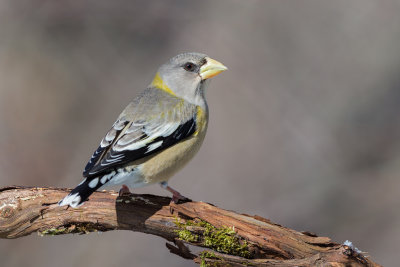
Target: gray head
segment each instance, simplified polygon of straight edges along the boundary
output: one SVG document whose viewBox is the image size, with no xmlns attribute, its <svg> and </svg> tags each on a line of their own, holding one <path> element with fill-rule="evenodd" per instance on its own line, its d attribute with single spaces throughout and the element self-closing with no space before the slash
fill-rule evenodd
<svg viewBox="0 0 400 267">
<path fill-rule="evenodd" d="M 207 80 L 226 70 L 227 68 L 219 62 L 208 57 L 207 55 L 199 53 L 183 53 L 174 57 L 160 67 L 156 76 L 151 85 L 157 87 L 184 99 L 194 104 L 201 105 L 204 101 L 204 88 Z"/>
</svg>

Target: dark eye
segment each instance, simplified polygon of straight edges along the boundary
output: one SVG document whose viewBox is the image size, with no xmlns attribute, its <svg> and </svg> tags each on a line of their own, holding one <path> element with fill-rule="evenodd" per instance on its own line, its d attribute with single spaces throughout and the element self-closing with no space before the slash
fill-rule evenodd
<svg viewBox="0 0 400 267">
<path fill-rule="evenodd" d="M 188 62 L 184 64 L 183 68 L 187 71 L 193 72 L 196 68 L 196 65 L 190 62 Z"/>
</svg>

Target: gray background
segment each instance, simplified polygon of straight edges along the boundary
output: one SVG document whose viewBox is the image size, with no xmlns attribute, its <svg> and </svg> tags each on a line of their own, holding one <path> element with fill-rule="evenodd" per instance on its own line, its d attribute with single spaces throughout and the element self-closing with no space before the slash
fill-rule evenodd
<svg viewBox="0 0 400 267">
<path fill-rule="evenodd" d="M 349 0 L 326 1 L 258 1 L 252 0 L 212 1 L 105 1 L 2 0 L 0 7 L 0 186 L 16 185 L 73 187 L 80 182 L 82 169 L 103 136 L 128 102 L 150 83 L 158 66 L 174 55 L 186 51 L 203 52 L 227 65 L 230 70 L 213 79 L 207 94 L 211 114 L 208 134 L 202 149 L 192 162 L 171 180 L 170 184 L 192 199 L 210 202 L 224 208 L 262 216 L 294 229 L 312 231 L 341 243 L 348 239 L 382 265 L 395 266 L 398 260 L 400 237 L 399 189 L 400 155 L 400 5 L 398 1 Z M 115 231 L 106 233 L 77 236 L 41 237 L 34 235 L 16 240 L 0 240 L 0 256 L 2 266 L 158 266 L 196 266 L 190 262 L 170 254 L 160 238 L 139 233 Z M 169 195 L 156 185 L 135 192 Z"/>
</svg>

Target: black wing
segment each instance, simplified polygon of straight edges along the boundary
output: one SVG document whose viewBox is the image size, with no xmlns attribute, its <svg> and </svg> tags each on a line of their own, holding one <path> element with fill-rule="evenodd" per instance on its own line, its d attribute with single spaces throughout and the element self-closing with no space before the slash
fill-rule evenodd
<svg viewBox="0 0 400 267">
<path fill-rule="evenodd" d="M 169 147 L 193 135 L 197 129 L 195 116 L 185 122 L 148 123 L 141 121 L 132 122 L 125 131 L 117 130 L 113 127 L 103 140 L 100 146 L 94 153 L 91 159 L 87 165 L 83 174 L 84 177 L 92 178 L 116 169 L 126 164 L 151 155 Z M 123 123 L 118 121 L 113 125 L 120 125 Z M 128 123 L 124 122 L 124 128 Z"/>
</svg>

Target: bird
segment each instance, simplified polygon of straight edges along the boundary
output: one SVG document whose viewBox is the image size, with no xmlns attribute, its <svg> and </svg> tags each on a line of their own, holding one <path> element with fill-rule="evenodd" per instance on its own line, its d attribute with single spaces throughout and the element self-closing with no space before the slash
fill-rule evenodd
<svg viewBox="0 0 400 267">
<path fill-rule="evenodd" d="M 90 195 L 103 186 L 122 185 L 119 195 L 130 193 L 129 187 L 136 188 L 158 183 L 161 187 L 172 193 L 172 201 L 176 203 L 185 198 L 179 192 L 168 185 L 168 180 L 188 163 L 200 149 L 206 134 L 209 116 L 209 111 L 205 95 L 205 90 L 209 83 L 209 79 L 228 69 L 223 64 L 202 53 L 193 52 L 179 54 L 160 66 L 149 86 L 131 101 L 119 116 L 100 143 L 84 169 L 83 174 L 84 179 L 66 196 L 58 202 L 58 206 L 78 207 L 88 200 Z"/>
</svg>

